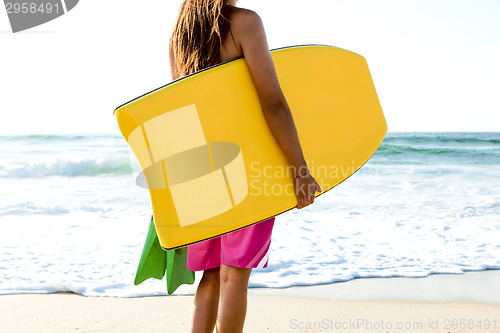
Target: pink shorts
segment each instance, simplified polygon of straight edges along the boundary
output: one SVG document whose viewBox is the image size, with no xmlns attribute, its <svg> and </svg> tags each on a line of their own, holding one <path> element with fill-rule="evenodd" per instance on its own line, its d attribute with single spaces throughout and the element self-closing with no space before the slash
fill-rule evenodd
<svg viewBox="0 0 500 333">
<path fill-rule="evenodd" d="M 250 226 L 224 235 L 188 246 L 187 264 L 187 268 L 192 271 L 200 271 L 218 267 L 222 264 L 242 268 L 263 268 L 267 267 L 268 261 L 269 249 L 271 241 L 271 236 L 275 218 L 272 218 Z"/>
</svg>

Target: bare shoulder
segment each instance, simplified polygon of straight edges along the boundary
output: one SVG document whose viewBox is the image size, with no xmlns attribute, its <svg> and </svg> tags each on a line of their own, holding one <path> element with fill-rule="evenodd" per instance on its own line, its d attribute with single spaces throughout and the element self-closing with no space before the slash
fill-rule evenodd
<svg viewBox="0 0 500 333">
<path fill-rule="evenodd" d="M 253 29 L 258 28 L 262 26 L 262 21 L 259 15 L 255 12 L 251 10 L 243 8 L 235 7 L 231 6 L 229 17 L 231 24 L 235 27 L 244 31 L 249 29 Z"/>
</svg>

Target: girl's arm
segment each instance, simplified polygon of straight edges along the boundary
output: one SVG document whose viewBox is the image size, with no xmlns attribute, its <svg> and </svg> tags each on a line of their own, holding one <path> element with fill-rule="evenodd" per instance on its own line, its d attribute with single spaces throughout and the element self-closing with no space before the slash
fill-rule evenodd
<svg viewBox="0 0 500 333">
<path fill-rule="evenodd" d="M 291 112 L 280 86 L 269 49 L 265 32 L 261 19 L 256 13 L 248 10 L 240 9 L 235 13 L 231 28 L 236 30 L 236 38 L 240 45 L 258 94 L 265 117 L 273 134 L 295 172 L 299 176 L 306 176 L 295 180 L 295 190 L 297 198 L 297 207 L 302 208 L 314 202 L 315 191 L 322 192 L 313 176 L 308 173 L 307 167 Z"/>
</svg>

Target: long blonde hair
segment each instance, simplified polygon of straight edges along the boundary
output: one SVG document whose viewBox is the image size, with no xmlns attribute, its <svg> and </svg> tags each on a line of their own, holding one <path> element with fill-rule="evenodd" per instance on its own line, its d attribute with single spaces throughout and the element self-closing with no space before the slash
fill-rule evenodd
<svg viewBox="0 0 500 333">
<path fill-rule="evenodd" d="M 174 57 L 175 72 L 178 78 L 217 64 L 220 62 L 220 48 L 229 30 L 228 11 L 228 5 L 225 0 L 184 0 L 181 5 L 176 23 L 171 37 L 170 44 Z"/>
</svg>

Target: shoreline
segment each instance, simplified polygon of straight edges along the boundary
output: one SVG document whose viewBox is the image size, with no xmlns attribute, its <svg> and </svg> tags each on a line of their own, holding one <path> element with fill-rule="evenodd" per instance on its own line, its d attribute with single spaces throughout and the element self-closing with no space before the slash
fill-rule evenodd
<svg viewBox="0 0 500 333">
<path fill-rule="evenodd" d="M 333 284 L 278 289 L 274 288 L 249 288 L 247 317 L 244 332 L 248 333 L 273 332 L 375 332 L 391 333 L 414 332 L 485 332 L 500 333 L 500 298 L 497 290 L 500 283 L 500 270 L 488 270 L 454 274 L 436 274 L 420 278 L 361 278 Z M 2 332 L 66 332 L 71 331 L 90 332 L 188 332 L 193 296 L 155 296 L 128 298 L 86 296 L 70 293 L 50 294 L 16 294 L 0 296 L 0 319 Z M 476 301 L 469 298 L 476 294 Z"/>
</svg>

